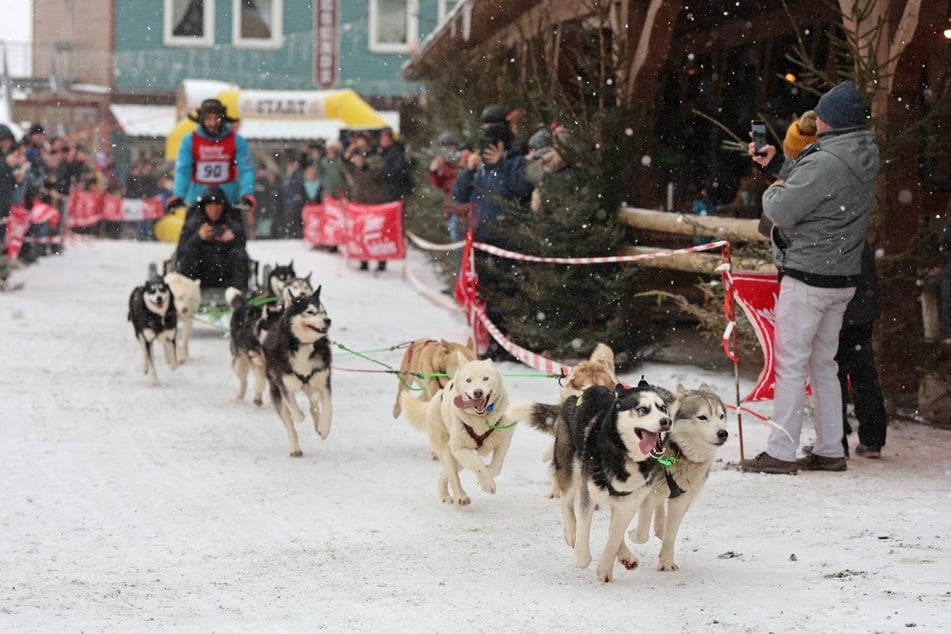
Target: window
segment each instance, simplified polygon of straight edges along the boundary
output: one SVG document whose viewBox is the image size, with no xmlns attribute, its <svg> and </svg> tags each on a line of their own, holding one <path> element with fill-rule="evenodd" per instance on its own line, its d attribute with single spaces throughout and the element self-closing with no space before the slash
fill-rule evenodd
<svg viewBox="0 0 951 634">
<path fill-rule="evenodd" d="M 283 0 L 232 0 L 233 46 L 243 48 L 280 48 L 283 42 L 282 23 L 282 8 Z"/>
<path fill-rule="evenodd" d="M 168 46 L 196 46 L 211 47 L 214 43 L 214 0 L 164 0 L 164 43 Z"/>
<path fill-rule="evenodd" d="M 459 1 L 460 0 L 438 0 L 438 6 L 439 10 L 438 17 L 439 22 L 442 22 Z"/>
<path fill-rule="evenodd" d="M 418 10 L 418 0 L 370 0 L 369 33 L 369 48 L 371 52 L 388 53 L 408 53 L 415 42 L 418 34 L 417 14 Z"/>
</svg>

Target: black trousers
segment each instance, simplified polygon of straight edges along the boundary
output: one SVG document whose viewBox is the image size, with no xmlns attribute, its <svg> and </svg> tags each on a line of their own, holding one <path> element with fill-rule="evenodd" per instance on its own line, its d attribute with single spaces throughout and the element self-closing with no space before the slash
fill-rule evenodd
<svg viewBox="0 0 951 634">
<path fill-rule="evenodd" d="M 200 279 L 202 288 L 225 288 L 230 286 L 247 291 L 250 274 L 249 256 L 245 250 L 240 248 L 221 248 L 216 244 L 209 244 L 203 243 L 199 249 L 193 252 L 180 253 L 177 257 L 177 270 L 191 279 Z"/>
<path fill-rule="evenodd" d="M 842 393 L 843 423 L 845 434 L 851 433 L 851 428 L 846 417 L 846 406 L 849 383 L 851 384 L 855 415 L 859 423 L 858 437 L 860 443 L 867 447 L 879 449 L 885 445 L 887 418 L 872 344 L 873 324 L 861 324 L 843 327 L 840 333 L 839 344 L 836 359 L 838 366 L 838 377 Z"/>
</svg>

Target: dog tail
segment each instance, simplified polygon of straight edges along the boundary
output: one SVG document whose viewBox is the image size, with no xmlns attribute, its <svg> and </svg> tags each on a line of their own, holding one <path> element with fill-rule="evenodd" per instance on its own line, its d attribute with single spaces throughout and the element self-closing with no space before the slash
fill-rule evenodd
<svg viewBox="0 0 951 634">
<path fill-rule="evenodd" d="M 556 422 L 560 414 L 560 409 L 558 405 L 546 404 L 528 401 L 512 403 L 506 411 L 507 418 L 510 420 L 528 423 L 531 427 L 554 436 Z"/>
<path fill-rule="evenodd" d="M 408 391 L 402 391 L 399 396 L 399 402 L 406 419 L 411 423 L 413 427 L 421 431 L 426 431 L 426 411 L 429 403 L 421 400 Z"/>
<path fill-rule="evenodd" d="M 240 289 L 233 287 L 228 287 L 225 291 L 225 299 L 227 304 L 233 311 L 244 305 L 247 301 L 243 293 Z"/>
</svg>

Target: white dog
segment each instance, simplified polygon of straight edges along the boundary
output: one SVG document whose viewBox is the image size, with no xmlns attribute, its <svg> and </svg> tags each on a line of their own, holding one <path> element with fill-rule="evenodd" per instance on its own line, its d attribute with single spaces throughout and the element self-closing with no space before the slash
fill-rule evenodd
<svg viewBox="0 0 951 634">
<path fill-rule="evenodd" d="M 182 335 L 178 342 L 177 350 L 178 362 L 183 363 L 187 361 L 191 334 L 193 326 L 193 320 L 198 311 L 201 301 L 200 280 L 194 280 L 176 272 L 170 272 L 163 277 L 172 294 L 177 315 L 178 322 L 182 327 Z"/>
<path fill-rule="evenodd" d="M 500 372 L 491 360 L 469 360 L 457 352 L 459 367 L 448 384 L 436 393 L 429 402 L 422 401 L 406 391 L 400 395 L 401 407 L 407 418 L 416 428 L 427 431 L 432 448 L 443 468 L 438 480 L 437 492 L 441 502 L 468 505 L 471 501 L 460 482 L 459 471 L 464 467 L 474 472 L 482 489 L 491 495 L 496 491 L 495 477 L 499 475 L 514 432 L 514 424 L 507 418 L 508 398 Z M 492 454 L 490 463 L 486 465 L 480 456 Z"/>
</svg>

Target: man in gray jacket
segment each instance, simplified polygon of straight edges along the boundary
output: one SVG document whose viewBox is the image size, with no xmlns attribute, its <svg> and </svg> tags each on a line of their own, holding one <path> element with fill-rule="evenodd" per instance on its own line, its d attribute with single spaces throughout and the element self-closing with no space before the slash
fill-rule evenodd
<svg viewBox="0 0 951 634">
<path fill-rule="evenodd" d="M 763 195 L 764 216 L 770 224 L 774 258 L 781 280 L 775 319 L 775 371 L 773 427 L 765 450 L 743 466 L 748 471 L 771 473 L 794 473 L 799 470 L 845 471 L 847 467 L 843 448 L 842 403 L 835 359 L 844 311 L 854 293 L 860 274 L 864 240 L 875 196 L 880 157 L 874 134 L 866 129 L 866 109 L 862 96 L 852 81 L 845 81 L 823 95 L 816 106 L 818 141 L 805 149 L 795 161 L 777 158 L 775 147 L 767 145 L 765 155 L 756 157 L 752 143 L 750 149 L 753 160 L 779 177 Z M 811 384 L 814 397 L 815 444 L 811 455 L 797 461 L 796 456 L 804 413 L 806 380 Z"/>
</svg>

